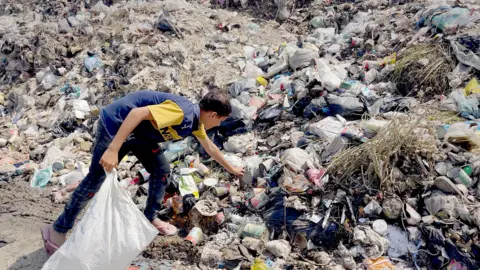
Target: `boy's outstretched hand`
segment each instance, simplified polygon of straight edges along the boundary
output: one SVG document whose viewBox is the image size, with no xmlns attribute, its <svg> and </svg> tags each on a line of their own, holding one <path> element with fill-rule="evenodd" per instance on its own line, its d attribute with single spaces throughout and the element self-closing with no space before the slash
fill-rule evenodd
<svg viewBox="0 0 480 270">
<path fill-rule="evenodd" d="M 111 172 L 118 164 L 118 152 L 110 148 L 108 148 L 102 156 L 100 162 L 99 162 L 107 172 Z"/>
<path fill-rule="evenodd" d="M 230 171 L 229 172 L 234 175 L 237 176 L 243 176 L 244 174 L 244 168 L 238 167 L 232 167 Z"/>
</svg>

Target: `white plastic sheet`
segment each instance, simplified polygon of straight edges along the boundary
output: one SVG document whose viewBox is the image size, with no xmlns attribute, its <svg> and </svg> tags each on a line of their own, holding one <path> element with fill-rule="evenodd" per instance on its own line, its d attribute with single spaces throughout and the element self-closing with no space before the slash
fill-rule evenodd
<svg viewBox="0 0 480 270">
<path fill-rule="evenodd" d="M 68 240 L 53 255 L 43 266 L 42 270 L 58 270 L 62 269 L 77 270 L 125 270 L 137 256 L 143 250 L 152 242 L 158 232 L 149 222 L 132 201 L 126 191 L 121 188 L 117 180 L 117 174 L 115 170 L 108 175 L 104 183 L 93 199 L 86 213 L 76 227 Z"/>
</svg>

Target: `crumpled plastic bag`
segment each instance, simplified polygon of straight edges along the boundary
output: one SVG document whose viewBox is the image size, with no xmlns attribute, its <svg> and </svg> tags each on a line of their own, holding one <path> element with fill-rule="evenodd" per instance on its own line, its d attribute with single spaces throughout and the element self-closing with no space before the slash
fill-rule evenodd
<svg viewBox="0 0 480 270">
<path fill-rule="evenodd" d="M 245 165 L 245 161 L 240 157 L 236 155 L 227 153 L 224 156 L 225 160 L 233 166 L 238 167 L 244 167 Z"/>
<path fill-rule="evenodd" d="M 315 60 L 315 66 L 317 74 L 316 73 L 316 78 L 322 85 L 324 87 L 329 91 L 334 91 L 340 87 L 342 80 L 343 79 L 339 78 L 334 70 L 326 59 L 317 59 L 319 60 Z"/>
<path fill-rule="evenodd" d="M 93 199 L 84 216 L 77 225 L 69 238 L 49 259 L 41 270 L 54 270 L 67 268 L 73 270 L 92 270 L 96 269 L 111 270 L 126 269 L 135 258 L 151 243 L 158 233 L 157 229 L 147 220 L 130 198 L 127 191 L 121 188 L 117 179 L 117 173 L 115 169 L 106 178 L 104 183 Z"/>
<path fill-rule="evenodd" d="M 362 252 L 365 257 L 372 259 L 376 259 L 382 256 L 388 249 L 390 244 L 389 240 L 381 236 L 371 228 L 366 226 L 358 226 L 354 228 L 353 236 L 353 240 L 355 244 L 360 246 L 363 248 Z"/>
<path fill-rule="evenodd" d="M 309 66 L 312 59 L 314 59 L 318 57 L 318 52 L 313 51 L 308 49 L 298 49 L 289 59 L 289 64 L 293 70 L 297 70 L 297 69 Z"/>
<path fill-rule="evenodd" d="M 449 96 L 449 100 L 454 100 L 457 106 L 457 109 L 460 114 L 464 117 L 468 119 L 475 119 L 480 117 L 479 103 L 478 99 L 476 95 L 471 95 L 467 97 L 464 95 L 464 91 L 461 89 L 457 89 L 459 90 L 454 91 L 453 90 Z"/>
<path fill-rule="evenodd" d="M 274 240 L 266 243 L 266 249 L 271 253 L 277 257 L 281 257 L 285 259 L 287 258 L 291 251 L 291 247 L 288 241 L 281 239 L 283 240 Z"/>
<path fill-rule="evenodd" d="M 480 56 L 477 55 L 472 51 L 466 48 L 459 43 L 454 40 L 453 39 L 450 43 L 450 44 L 454 51 L 456 57 L 458 61 L 465 65 L 473 67 L 478 70 L 480 70 Z"/>
<path fill-rule="evenodd" d="M 329 105 L 329 109 L 331 114 L 335 115 L 337 114 L 345 117 L 355 115 L 362 115 L 364 111 L 364 105 L 357 97 L 349 96 L 345 96 L 327 95 L 326 99 Z"/>
<path fill-rule="evenodd" d="M 236 135 L 229 137 L 227 142 L 225 142 L 223 146 L 226 151 L 236 153 L 240 153 L 244 154 L 248 152 L 252 152 L 256 149 L 257 141 L 253 133 L 249 131 L 249 133 L 242 134 L 240 135 Z"/>
<path fill-rule="evenodd" d="M 465 123 L 456 123 L 451 125 L 444 137 L 444 141 L 456 144 L 461 143 L 468 151 L 473 152 L 480 152 L 480 137 L 476 131 L 471 129 L 470 128 L 469 124 Z"/>
<path fill-rule="evenodd" d="M 289 168 L 298 173 L 303 173 L 307 167 L 307 162 L 309 158 L 309 154 L 304 150 L 300 148 L 291 148 L 286 150 L 285 150 L 281 158 L 282 163 Z"/>
<path fill-rule="evenodd" d="M 331 141 L 336 137 L 341 134 L 341 132 L 344 126 L 343 123 L 338 120 L 334 117 L 327 117 L 316 123 L 312 124 L 307 128 L 309 132 L 318 136 L 322 139 L 326 140 Z"/>
<path fill-rule="evenodd" d="M 476 78 L 472 78 L 467 85 L 464 90 L 465 97 L 471 94 L 480 94 L 480 85 L 477 80 Z"/>
<path fill-rule="evenodd" d="M 459 213 L 457 212 L 458 206 L 460 203 L 456 197 L 452 195 L 445 195 L 440 193 L 436 193 L 429 197 L 424 200 L 425 206 L 427 210 L 431 215 L 439 217 L 446 220 L 458 217 Z"/>
<path fill-rule="evenodd" d="M 256 87 L 256 82 L 255 78 L 251 78 L 249 79 L 241 79 L 234 82 L 230 85 L 229 90 L 230 95 L 235 98 L 243 92 Z"/>
<path fill-rule="evenodd" d="M 235 119 L 242 119 L 248 122 L 255 119 L 256 117 L 257 108 L 253 107 L 249 107 L 244 105 L 239 101 L 236 99 L 231 99 L 230 103 L 231 103 L 232 108 L 232 112 L 231 117 Z"/>
</svg>

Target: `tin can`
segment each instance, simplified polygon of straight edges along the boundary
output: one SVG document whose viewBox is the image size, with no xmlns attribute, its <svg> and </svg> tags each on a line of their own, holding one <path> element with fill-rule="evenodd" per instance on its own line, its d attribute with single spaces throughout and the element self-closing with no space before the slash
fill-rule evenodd
<svg viewBox="0 0 480 270">
<path fill-rule="evenodd" d="M 263 191 L 259 193 L 252 197 L 247 200 L 247 207 L 252 210 L 258 210 L 262 208 L 262 207 L 266 205 L 269 199 L 268 194 L 267 196 L 266 191 Z"/>
<path fill-rule="evenodd" d="M 265 177 L 268 173 L 270 169 L 274 166 L 276 162 L 275 163 L 274 159 L 266 159 L 268 160 L 264 160 L 259 166 L 259 170 L 260 176 Z"/>
<path fill-rule="evenodd" d="M 203 234 L 202 230 L 198 227 L 193 227 L 185 239 L 189 241 L 194 245 L 195 245 L 199 242 L 200 242 L 203 236 Z"/>
<path fill-rule="evenodd" d="M 228 195 L 229 191 L 229 186 L 225 186 L 221 187 L 215 187 L 213 190 L 213 194 L 218 197 L 222 197 L 223 196 Z"/>
<path fill-rule="evenodd" d="M 198 169 L 199 174 L 203 177 L 204 176 L 210 173 L 209 168 L 202 163 L 195 163 L 194 161 L 194 168 Z"/>
<path fill-rule="evenodd" d="M 240 237 L 243 238 L 249 237 L 257 239 L 265 239 L 268 235 L 268 231 L 265 225 L 261 224 L 259 224 L 247 223 L 243 228 L 240 234 Z"/>
<path fill-rule="evenodd" d="M 139 176 L 141 181 L 139 182 L 142 183 L 148 182 L 150 175 L 146 170 L 147 169 L 141 169 L 138 173 Z"/>
</svg>

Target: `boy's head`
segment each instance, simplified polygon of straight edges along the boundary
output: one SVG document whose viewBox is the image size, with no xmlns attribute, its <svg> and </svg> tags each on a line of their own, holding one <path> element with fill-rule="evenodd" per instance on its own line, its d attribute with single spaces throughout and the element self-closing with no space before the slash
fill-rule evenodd
<svg viewBox="0 0 480 270">
<path fill-rule="evenodd" d="M 207 130 L 220 125 L 220 123 L 228 118 L 231 113 L 232 109 L 230 103 L 229 95 L 224 91 L 219 90 L 215 90 L 207 93 L 202 99 L 199 104 L 200 110 L 200 121 L 204 126 Z"/>
</svg>

